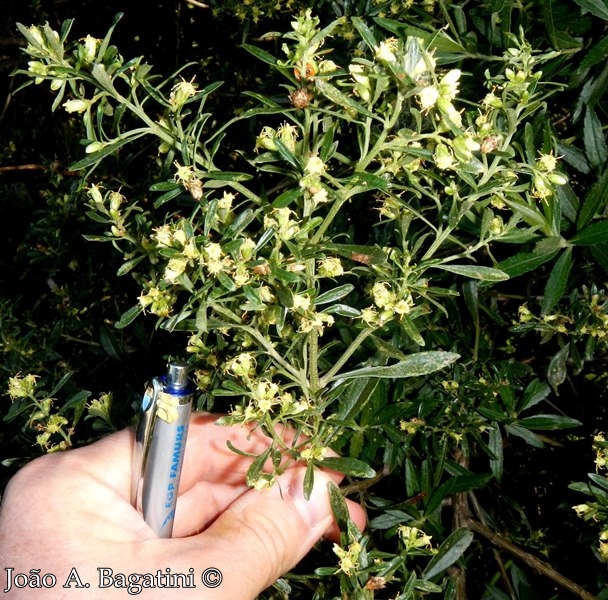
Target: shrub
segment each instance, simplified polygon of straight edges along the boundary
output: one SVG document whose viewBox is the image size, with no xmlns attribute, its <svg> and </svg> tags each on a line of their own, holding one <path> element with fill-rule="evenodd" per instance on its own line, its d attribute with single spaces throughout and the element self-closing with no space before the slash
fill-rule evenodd
<svg viewBox="0 0 608 600">
<path fill-rule="evenodd" d="M 84 153 L 69 168 L 82 176 L 70 196 L 90 219 L 89 247 L 106 241 L 117 252 L 100 254 L 110 266 L 120 256 L 117 274 L 105 284 L 119 314 L 102 327 L 102 345 L 109 355 L 125 352 L 114 336 L 144 342 L 152 327 L 167 340 L 165 354 L 187 355 L 196 375 L 199 408 L 223 413 L 222 423 L 256 422 L 274 441 L 270 449 L 252 464 L 247 480 L 256 489 L 271 485 L 282 466 L 277 459 L 273 473 L 261 472 L 266 460 L 284 453 L 309 465 L 305 486 L 310 490 L 316 465 L 345 472 L 349 484 L 331 498 L 342 533 L 341 543 L 275 584 L 266 597 L 373 598 L 375 593 L 406 599 L 432 593 L 457 598 L 476 553 L 473 531 L 584 598 L 586 592 L 513 542 L 521 535 L 534 547 L 534 531 L 518 527 L 508 536 L 508 507 L 487 497 L 501 489 L 508 453 L 523 443 L 539 449 L 582 423 L 554 405 L 567 377 L 596 372 L 593 361 L 605 355 L 607 294 L 602 285 L 608 225 L 605 219 L 606 147 L 597 111 L 603 89 L 603 72 L 585 83 L 572 122 L 583 120 L 582 138 L 560 134 L 555 106 L 600 65 L 598 49 L 574 64 L 569 52 L 581 43 L 550 25 L 552 48 L 544 47 L 533 13 L 497 14 L 478 7 L 466 16 L 463 6 L 418 9 L 343 2 L 335 16 L 323 2 L 296 15 L 271 52 L 260 43 L 241 46 L 268 71 L 263 80 L 252 81 L 232 115 L 222 105 L 222 81 L 198 81 L 196 64 L 184 64 L 168 77 L 159 75 L 141 58 L 126 59 L 111 40 L 120 15 L 102 40 L 89 36 L 70 42 L 71 20 L 57 32 L 48 25 L 19 26 L 29 59 L 26 84 L 48 82 L 55 95 L 51 106 L 82 122 Z M 34 369 L 10 377 L 8 419 L 21 418 L 45 450 L 66 447 L 83 412 L 103 430 L 126 422 L 124 411 L 112 419 L 110 390 L 85 406 L 88 393 L 76 390 L 60 409 L 51 402 L 68 375 L 50 392 L 41 391 Z M 362 534 L 349 522 L 341 498 L 353 493 L 369 511 L 370 528 Z M 511 594 L 528 586 L 522 571 L 496 554 L 503 587 Z M 287 424 L 299 432 L 293 446 L 285 449 L 274 433 L 277 424 Z M 489 573 L 476 588 L 488 597 L 507 597 Z M 340 457 L 327 457 L 327 447 L 339 451 Z"/>
</svg>

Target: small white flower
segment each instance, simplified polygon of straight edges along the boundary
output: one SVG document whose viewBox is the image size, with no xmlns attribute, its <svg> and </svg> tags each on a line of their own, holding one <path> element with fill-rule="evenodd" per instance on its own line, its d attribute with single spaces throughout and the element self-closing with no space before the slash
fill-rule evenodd
<svg viewBox="0 0 608 600">
<path fill-rule="evenodd" d="M 305 169 L 307 173 L 315 175 L 321 175 L 326 171 L 326 167 L 322 160 L 318 156 L 314 155 L 309 158 Z"/>
<path fill-rule="evenodd" d="M 423 110 L 427 110 L 435 105 L 439 96 L 439 92 L 437 88 L 433 86 L 427 86 L 422 88 L 418 94 L 419 101 L 421 106 Z"/>
<path fill-rule="evenodd" d="M 379 46 L 376 48 L 375 52 L 376 58 L 382 61 L 389 62 L 396 62 L 396 56 L 394 51 L 396 50 L 396 41 L 394 38 L 390 38 L 385 41 L 380 42 Z"/>
</svg>

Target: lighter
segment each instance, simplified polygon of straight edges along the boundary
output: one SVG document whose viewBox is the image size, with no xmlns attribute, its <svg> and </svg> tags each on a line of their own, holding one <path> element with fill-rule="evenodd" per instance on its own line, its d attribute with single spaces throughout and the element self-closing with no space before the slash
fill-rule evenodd
<svg viewBox="0 0 608 600">
<path fill-rule="evenodd" d="M 172 534 L 179 485 L 192 406 L 193 388 L 188 377 L 188 366 L 179 362 L 172 362 L 168 364 L 166 376 L 153 378 L 148 384 L 142 399 L 136 431 L 133 459 L 132 503 L 142 513 L 145 520 L 160 538 L 170 538 Z"/>
</svg>

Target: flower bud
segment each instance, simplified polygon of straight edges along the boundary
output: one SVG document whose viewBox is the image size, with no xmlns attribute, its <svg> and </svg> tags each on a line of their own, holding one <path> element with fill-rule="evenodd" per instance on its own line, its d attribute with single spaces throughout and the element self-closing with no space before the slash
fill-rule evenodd
<svg viewBox="0 0 608 600">
<path fill-rule="evenodd" d="M 351 64 L 349 67 L 349 71 L 355 82 L 355 91 L 364 102 L 368 102 L 371 97 L 371 87 L 369 77 L 365 73 L 363 65 L 357 64 Z"/>
<path fill-rule="evenodd" d="M 565 185 L 568 181 L 567 177 L 563 174 L 558 172 L 553 172 L 548 175 L 548 180 L 552 183 L 556 185 Z"/>
<path fill-rule="evenodd" d="M 85 153 L 87 154 L 91 154 L 95 152 L 97 152 L 103 149 L 106 145 L 106 143 L 102 142 L 96 141 L 87 145 L 85 149 Z"/>
<path fill-rule="evenodd" d="M 125 200 L 124 196 L 118 192 L 112 191 L 109 196 L 110 200 L 110 209 L 117 212 L 121 205 Z"/>
<path fill-rule="evenodd" d="M 255 150 L 259 148 L 273 152 L 277 150 L 277 146 L 274 140 L 277 134 L 277 132 L 272 127 L 264 126 L 259 135 L 256 137 Z"/>
<path fill-rule="evenodd" d="M 95 38 L 88 34 L 83 40 L 82 53 L 82 58 L 86 61 L 90 63 L 94 61 L 97 51 L 99 43 L 99 40 Z"/>
<path fill-rule="evenodd" d="M 67 113 L 83 113 L 89 108 L 90 102 L 86 100 L 82 99 L 71 99 L 62 104 Z"/>
</svg>

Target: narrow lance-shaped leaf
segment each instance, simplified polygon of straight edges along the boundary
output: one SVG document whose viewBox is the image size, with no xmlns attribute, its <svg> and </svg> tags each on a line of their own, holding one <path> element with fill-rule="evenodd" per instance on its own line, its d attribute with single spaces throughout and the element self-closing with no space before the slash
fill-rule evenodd
<svg viewBox="0 0 608 600">
<path fill-rule="evenodd" d="M 542 305 L 542 314 L 547 314 L 557 303 L 562 297 L 565 291 L 569 275 L 572 265 L 572 255 L 571 248 L 566 248 L 558 259 L 554 265 L 545 287 Z"/>
<path fill-rule="evenodd" d="M 474 537 L 472 532 L 464 527 L 456 530 L 442 543 L 437 552 L 429 562 L 422 574 L 422 578 L 426 580 L 430 579 L 443 571 L 456 562 L 464 553 L 471 543 Z"/>
<path fill-rule="evenodd" d="M 545 383 L 541 383 L 538 379 L 534 379 L 525 389 L 517 405 L 517 412 L 520 412 L 530 408 L 545 399 L 551 391 L 549 386 Z"/>
<path fill-rule="evenodd" d="M 602 211 L 605 204 L 608 198 L 608 169 L 606 169 L 595 183 L 587 194 L 581 207 L 577 220 L 577 227 L 580 231 L 590 222 L 597 213 Z"/>
<path fill-rule="evenodd" d="M 575 3 L 592 14 L 598 17 L 608 21 L 608 7 L 605 1 L 601 0 L 575 0 Z"/>
<path fill-rule="evenodd" d="M 313 462 L 309 462 L 306 469 L 303 484 L 304 498 L 309 501 L 314 485 L 314 481 L 315 467 Z"/>
<path fill-rule="evenodd" d="M 568 241 L 573 245 L 580 246 L 590 246 L 603 243 L 608 241 L 608 220 L 595 222 L 581 230 Z"/>
<path fill-rule="evenodd" d="M 601 122 L 592 108 L 588 107 L 585 113 L 583 133 L 583 139 L 586 155 L 591 165 L 594 169 L 598 169 L 602 167 L 608 158 L 608 151 Z"/>
<path fill-rule="evenodd" d="M 343 298 L 352 292 L 356 287 L 350 283 L 345 283 L 344 285 L 340 285 L 317 296 L 315 303 L 318 306 L 322 304 L 326 304 L 330 302 L 335 302 Z"/>
<path fill-rule="evenodd" d="M 260 60 L 270 65 L 274 66 L 277 64 L 277 60 L 274 56 L 262 49 L 248 44 L 242 44 L 241 47 Z"/>
<path fill-rule="evenodd" d="M 460 355 L 454 353 L 442 351 L 428 351 L 409 355 L 404 359 L 392 365 L 386 366 L 371 366 L 339 374 L 333 377 L 332 380 L 340 380 L 353 379 L 362 377 L 367 378 L 373 377 L 394 379 L 426 375 L 442 369 L 448 366 L 460 358 Z"/>
<path fill-rule="evenodd" d="M 137 317 L 143 310 L 142 306 L 139 303 L 122 314 L 121 318 L 114 325 L 117 329 L 121 329 L 126 327 L 137 318 Z"/>
<path fill-rule="evenodd" d="M 585 56 L 580 62 L 579 69 L 587 69 L 596 64 L 604 62 L 608 53 L 608 35 L 606 35 L 598 42 L 592 45 L 592 46 L 588 51 Z"/>
<path fill-rule="evenodd" d="M 495 478 L 500 481 L 502 477 L 504 465 L 504 458 L 502 434 L 498 423 L 493 422 L 490 430 L 489 431 L 489 439 L 488 444 L 490 449 L 494 455 L 495 458 L 490 458 L 490 468 Z"/>
<path fill-rule="evenodd" d="M 413 321 L 408 315 L 402 315 L 402 318 L 400 322 L 403 329 L 408 336 L 416 343 L 420 346 L 425 346 L 425 341 L 423 337 L 420 333 Z"/>
<path fill-rule="evenodd" d="M 345 474 L 353 477 L 364 478 L 371 478 L 376 475 L 375 471 L 363 461 L 349 457 L 326 457 L 321 461 L 319 461 L 319 465 Z"/>
<path fill-rule="evenodd" d="M 376 40 L 371 30 L 367 25 L 364 20 L 359 17 L 352 17 L 351 21 L 361 36 L 362 38 L 372 51 L 375 51 L 377 44 Z"/>
<path fill-rule="evenodd" d="M 557 254 L 558 250 L 553 250 L 547 253 L 520 253 L 505 260 L 498 265 L 499 269 L 507 274 L 511 278 L 516 277 L 531 271 L 537 268 L 550 260 Z"/>
<path fill-rule="evenodd" d="M 104 146 L 98 151 L 93 153 L 82 159 L 70 165 L 70 169 L 76 171 L 86 168 L 99 162 L 104 158 L 114 153 L 123 146 L 149 133 L 149 129 L 136 129 L 124 134 L 123 136 Z"/>
<path fill-rule="evenodd" d="M 572 428 L 580 426 L 582 423 L 575 419 L 559 415 L 541 414 L 517 420 L 519 425 L 528 429 L 535 430 L 556 430 Z"/>
<path fill-rule="evenodd" d="M 349 111 L 355 111 L 361 115 L 375 120 L 379 120 L 379 117 L 360 104 L 331 84 L 320 78 L 315 79 L 315 84 L 318 91 L 329 100 L 335 104 Z"/>
<path fill-rule="evenodd" d="M 434 265 L 432 266 L 434 267 L 460 275 L 484 281 L 493 282 L 505 281 L 509 279 L 509 275 L 500 269 L 489 267 L 474 265 L 440 264 Z"/>
<path fill-rule="evenodd" d="M 333 482 L 328 484 L 330 504 L 334 517 L 338 526 L 341 531 L 346 531 L 349 519 L 349 512 L 344 498 L 341 493 L 339 487 Z"/>
<path fill-rule="evenodd" d="M 601 244 L 592 246 L 591 245 L 590 252 L 597 263 L 599 265 L 604 269 L 604 271 L 608 272 L 608 243 Z"/>
<path fill-rule="evenodd" d="M 271 451 L 271 447 L 269 447 L 254 460 L 251 464 L 247 472 L 246 477 L 246 481 L 247 485 L 252 486 L 256 483 L 262 474 L 264 465 L 267 460 L 269 456 Z"/>
</svg>

